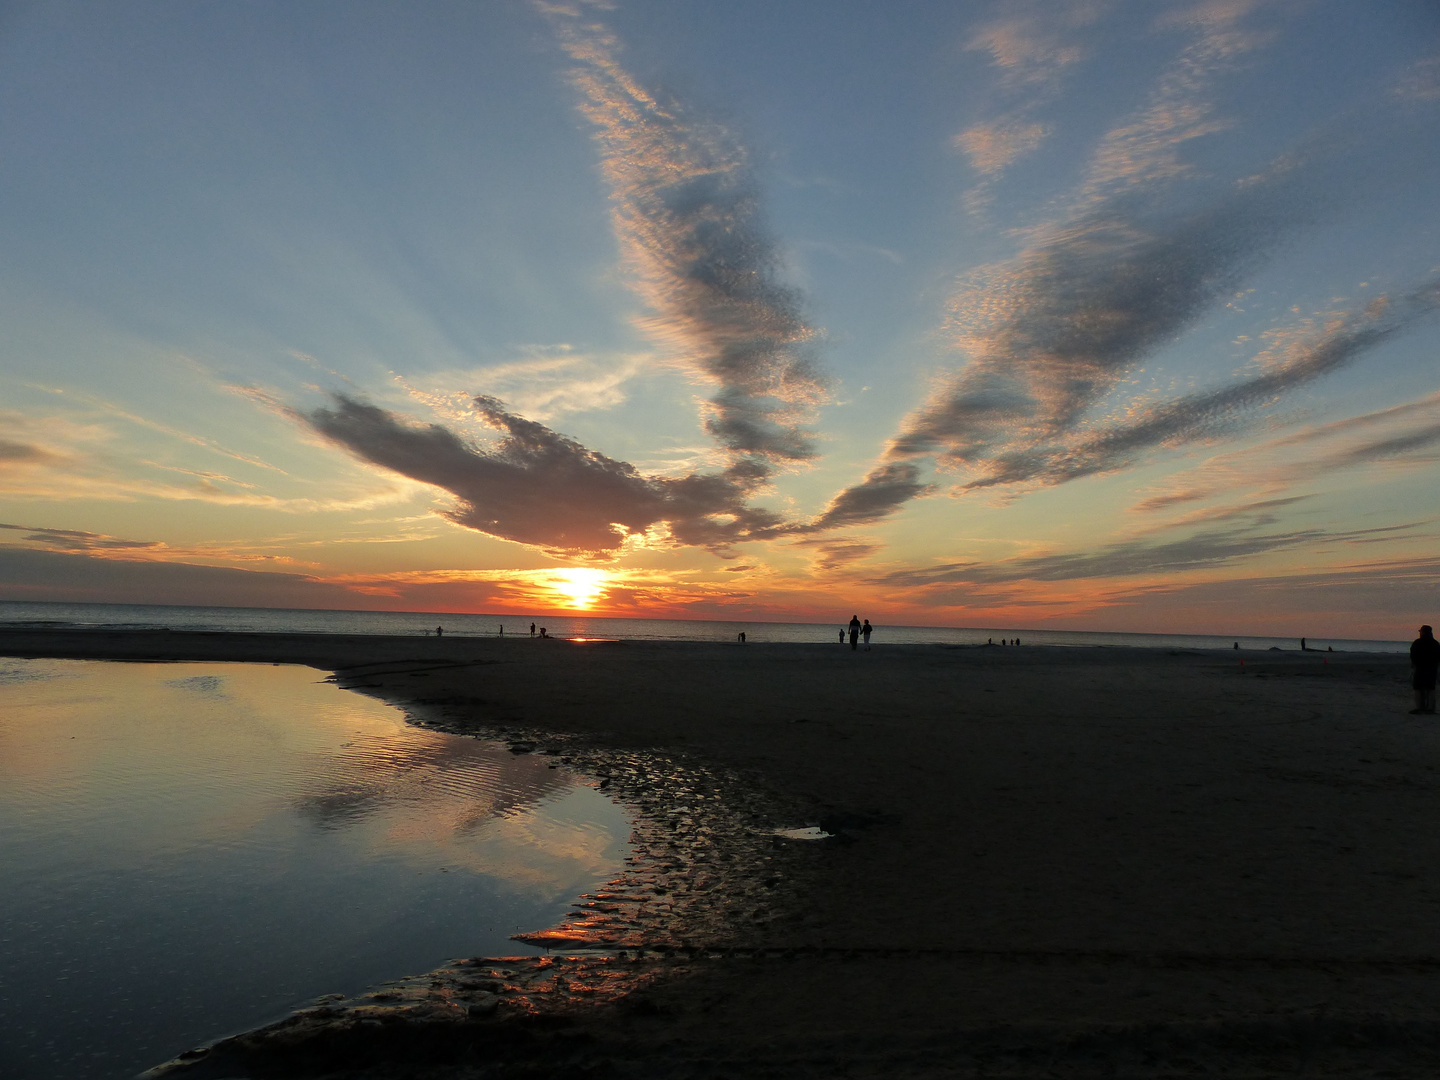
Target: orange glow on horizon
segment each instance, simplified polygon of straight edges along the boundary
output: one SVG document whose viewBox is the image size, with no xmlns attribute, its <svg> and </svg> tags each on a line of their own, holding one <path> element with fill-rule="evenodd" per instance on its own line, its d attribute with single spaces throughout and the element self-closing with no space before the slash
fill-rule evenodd
<svg viewBox="0 0 1440 1080">
<path fill-rule="evenodd" d="M 546 585 L 564 601 L 564 606 L 568 608 L 587 610 L 603 595 L 610 576 L 606 571 L 586 568 L 575 568 L 555 571 L 552 579 Z"/>
</svg>

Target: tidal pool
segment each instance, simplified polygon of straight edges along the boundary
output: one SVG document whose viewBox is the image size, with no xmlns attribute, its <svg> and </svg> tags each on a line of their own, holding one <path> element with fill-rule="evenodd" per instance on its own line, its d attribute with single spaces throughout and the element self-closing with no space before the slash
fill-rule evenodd
<svg viewBox="0 0 1440 1080">
<path fill-rule="evenodd" d="M 324 993 L 354 994 L 380 982 L 426 971 L 455 956 L 532 953 L 508 935 L 554 924 L 574 899 L 620 873 L 631 826 L 625 811 L 579 778 L 540 756 L 515 756 L 499 744 L 416 728 L 391 707 L 327 683 L 315 669 L 247 664 L 156 664 L 0 659 L 0 1074 L 10 1080 L 127 1078 L 192 1046 L 272 1020 Z"/>
</svg>

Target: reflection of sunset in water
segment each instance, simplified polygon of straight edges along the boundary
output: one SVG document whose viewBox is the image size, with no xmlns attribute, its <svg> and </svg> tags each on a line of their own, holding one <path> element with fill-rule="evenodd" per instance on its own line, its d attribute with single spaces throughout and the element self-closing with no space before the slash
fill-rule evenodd
<svg viewBox="0 0 1440 1080">
<path fill-rule="evenodd" d="M 9 983 L 36 991 L 0 1011 L 0 1046 L 42 1055 L 49 1076 L 126 1076 L 199 1042 L 265 1020 L 317 994 L 357 992 L 385 980 L 430 969 L 454 956 L 516 953 L 510 934 L 555 924 L 573 900 L 619 873 L 631 824 L 619 807 L 544 756 L 511 754 L 503 745 L 415 727 L 392 707 L 324 682 L 321 672 L 303 667 L 211 663 L 165 664 L 0 660 L 0 864 L 7 869 L 7 888 L 0 891 L 0 925 L 25 928 L 0 940 L 0 967 Z M 127 977 L 100 1020 L 79 1025 L 48 1005 L 70 985 L 108 985 L 115 970 Z"/>
<path fill-rule="evenodd" d="M 549 587 L 560 599 L 563 607 L 575 609 L 588 609 L 603 595 L 610 576 L 606 571 L 586 568 L 575 568 L 554 571 L 552 579 L 548 583 Z"/>
</svg>

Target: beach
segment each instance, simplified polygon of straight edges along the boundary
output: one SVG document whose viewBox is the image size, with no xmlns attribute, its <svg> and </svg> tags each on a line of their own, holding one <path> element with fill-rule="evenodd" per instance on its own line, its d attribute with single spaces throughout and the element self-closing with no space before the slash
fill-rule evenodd
<svg viewBox="0 0 1440 1080">
<path fill-rule="evenodd" d="M 608 895 L 583 899 L 574 919 L 534 939 L 557 947 L 549 958 L 454 965 L 367 1000 L 324 1008 L 168 1067 L 167 1076 L 530 1076 L 562 1071 L 602 1076 L 1105 1076 L 1434 1075 L 1440 1066 L 1440 737 L 1432 717 L 1411 716 L 1406 658 L 1375 654 L 1015 647 L 760 645 L 462 638 L 34 630 L 0 633 L 0 655 L 156 661 L 213 660 L 306 664 L 407 711 L 417 723 L 503 738 L 519 753 L 554 754 L 642 813 L 633 867 Z M 830 834 L 816 841 L 776 835 L 808 826 Z"/>
</svg>

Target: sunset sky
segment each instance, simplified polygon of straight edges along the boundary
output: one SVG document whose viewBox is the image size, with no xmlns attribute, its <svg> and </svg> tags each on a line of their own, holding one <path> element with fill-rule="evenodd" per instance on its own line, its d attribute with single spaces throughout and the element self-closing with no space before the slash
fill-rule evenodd
<svg viewBox="0 0 1440 1080">
<path fill-rule="evenodd" d="M 528 613 L 547 609 L 664 617 L 831 620 L 861 609 L 879 623 L 1404 638 L 1440 613 L 1440 8 L 1428 0 L 1135 0 L 730 0 L 114 3 L 0 3 L 0 599 Z"/>
</svg>

